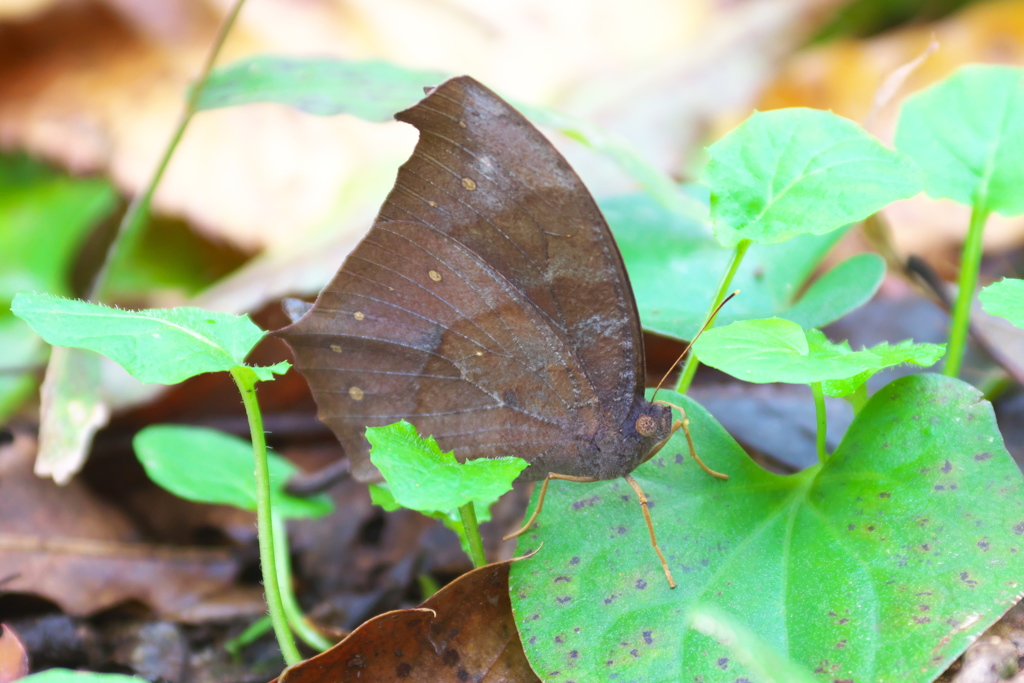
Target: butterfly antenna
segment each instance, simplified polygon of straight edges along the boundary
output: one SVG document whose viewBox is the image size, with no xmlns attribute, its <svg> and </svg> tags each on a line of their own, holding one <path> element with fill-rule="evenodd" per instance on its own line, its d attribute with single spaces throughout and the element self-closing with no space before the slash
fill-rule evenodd
<svg viewBox="0 0 1024 683">
<path fill-rule="evenodd" d="M 668 377 L 680 363 L 703 332 L 707 330 L 713 322 L 715 318 L 725 304 L 738 294 L 741 290 L 736 290 L 730 294 L 721 302 L 716 307 L 704 323 L 698 332 L 688 344 L 683 351 L 661 378 L 651 399 L 652 402 Z"/>
</svg>

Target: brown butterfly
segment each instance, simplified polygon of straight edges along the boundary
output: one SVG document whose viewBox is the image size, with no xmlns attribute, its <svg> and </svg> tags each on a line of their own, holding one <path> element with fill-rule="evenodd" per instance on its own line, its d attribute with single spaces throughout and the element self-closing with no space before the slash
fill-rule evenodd
<svg viewBox="0 0 1024 683">
<path fill-rule="evenodd" d="M 306 315 L 279 333 L 293 349 L 296 365 L 312 387 L 321 420 L 334 430 L 350 459 L 353 474 L 362 481 L 381 480 L 370 459 L 364 428 L 406 420 L 461 459 L 514 455 L 530 462 L 520 480 L 545 480 L 536 512 L 517 535 L 533 524 L 550 478 L 587 482 L 624 477 L 639 496 L 654 545 L 671 586 L 675 585 L 656 541 L 644 493 L 629 473 L 656 453 L 686 421 L 673 421 L 670 406 L 649 402 L 644 395 L 645 361 L 639 317 L 623 261 L 603 216 L 580 179 L 547 139 L 516 110 L 473 78 L 459 76 L 431 90 L 423 101 L 395 116 L 420 130 L 420 139 L 371 228 Z M 715 475 L 697 457 L 686 431 L 692 455 L 705 471 Z"/>
</svg>

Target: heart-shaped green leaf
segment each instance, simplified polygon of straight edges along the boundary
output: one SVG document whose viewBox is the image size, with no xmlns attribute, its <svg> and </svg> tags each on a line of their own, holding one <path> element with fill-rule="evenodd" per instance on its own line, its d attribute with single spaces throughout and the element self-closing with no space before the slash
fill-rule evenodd
<svg viewBox="0 0 1024 683">
<path fill-rule="evenodd" d="M 37 293 L 19 292 L 10 309 L 52 345 L 88 349 L 109 357 L 142 382 L 174 384 L 197 374 L 228 370 L 243 365 L 244 359 L 264 334 L 248 317 L 208 311 L 196 308 L 155 309 L 131 311 Z M 287 371 L 290 364 L 283 362 L 273 366 L 248 368 L 262 381 Z"/>
<path fill-rule="evenodd" d="M 896 147 L 916 160 L 926 173 L 925 190 L 932 197 L 949 198 L 966 205 L 977 205 L 983 212 L 994 211 L 1010 216 L 1024 214 L 1024 164 L 1020 163 L 1024 155 L 1024 68 L 995 65 L 970 65 L 961 68 L 945 80 L 908 98 L 902 106 L 895 139 Z"/>
<path fill-rule="evenodd" d="M 979 294 L 979 298 L 985 311 L 993 315 L 1003 317 L 1016 327 L 1024 328 L 1024 280 L 1018 279 L 1006 278 L 983 289 Z"/>
<path fill-rule="evenodd" d="M 991 407 L 971 385 L 943 376 L 924 374 L 900 378 L 876 393 L 856 417 L 841 445 L 826 463 L 787 477 L 759 469 L 701 406 L 677 394 L 665 397 L 686 407 L 698 452 L 710 467 L 730 475 L 728 482 L 707 477 L 688 457 L 685 442 L 678 434 L 654 459 L 633 473 L 649 498 L 657 537 L 680 586 L 670 590 L 652 549 L 634 492 L 621 480 L 591 484 L 552 481 L 537 528 L 521 537 L 517 553 L 540 548 L 536 555 L 513 565 L 510 588 L 517 625 L 531 663 L 543 678 L 590 682 L 624 680 L 731 682 L 753 677 L 721 643 L 691 628 L 689 609 L 710 604 L 747 628 L 777 653 L 816 673 L 817 680 L 930 682 L 1017 599 L 1024 574 L 1024 495 L 1021 473 L 1004 448 Z"/>
<path fill-rule="evenodd" d="M 253 447 L 249 442 L 218 430 L 182 425 L 165 424 L 146 427 L 133 438 L 133 447 L 149 478 L 166 490 L 184 499 L 202 503 L 230 505 L 240 509 L 255 511 L 257 506 Z M 275 513 L 286 519 L 316 517 L 330 513 L 333 505 L 326 495 L 309 498 L 299 498 L 286 493 L 283 488 L 297 468 L 286 459 L 272 452 L 268 452 L 272 504 Z"/>
<path fill-rule="evenodd" d="M 780 242 L 802 234 L 823 234 L 866 217 L 894 201 L 915 195 L 922 189 L 922 174 L 915 164 L 898 152 L 885 147 L 854 122 L 825 111 L 797 108 L 756 113 L 708 149 L 710 159 L 702 181 L 711 189 L 711 214 L 715 235 L 724 246 L 732 246 L 744 239 L 766 244 Z"/>
<path fill-rule="evenodd" d="M 780 382 L 798 384 L 824 382 L 825 393 L 830 396 L 844 396 L 854 391 L 876 372 L 885 368 L 908 363 L 926 366 L 935 363 L 944 352 L 944 345 L 918 344 L 908 341 L 892 346 L 885 343 L 855 353 L 846 342 L 833 343 L 818 329 L 805 330 L 795 323 L 778 318 L 766 319 L 741 321 L 709 330 L 695 343 L 693 351 L 702 362 L 745 381 L 756 383 Z"/>
<path fill-rule="evenodd" d="M 692 339 L 704 321 L 718 284 L 733 255 L 733 250 L 721 246 L 701 224 L 666 209 L 647 195 L 635 194 L 601 201 L 602 209 L 612 229 L 630 275 L 630 279 L 644 329 L 682 340 Z M 807 326 L 820 326 L 831 323 L 871 298 L 884 277 L 884 265 L 876 255 L 859 255 L 841 263 L 806 289 L 805 295 L 796 300 L 818 263 L 846 230 L 838 230 L 826 235 L 804 235 L 780 244 L 751 245 L 731 285 L 742 292 L 723 309 L 715 320 L 721 325 L 738 320 L 779 316 Z"/>
</svg>

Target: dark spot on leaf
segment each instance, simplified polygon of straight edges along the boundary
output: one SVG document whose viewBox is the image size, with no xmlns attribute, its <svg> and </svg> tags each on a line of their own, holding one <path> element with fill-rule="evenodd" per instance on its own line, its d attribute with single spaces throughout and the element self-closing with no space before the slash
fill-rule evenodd
<svg viewBox="0 0 1024 683">
<path fill-rule="evenodd" d="M 854 524 L 849 524 L 848 526 L 848 530 L 852 530 L 851 531 L 856 529 L 856 525 Z"/>
<path fill-rule="evenodd" d="M 921 545 L 922 550 L 926 551 L 926 552 L 930 550 L 930 544 L 926 544 L 928 543 Z"/>
<path fill-rule="evenodd" d="M 539 613 L 537 613 L 532 615 L 531 615 L 530 619 L 532 620 L 536 620 L 540 617 Z"/>
<path fill-rule="evenodd" d="M 607 660 L 606 662 L 606 666 L 611 666 L 614 664 L 614 660 Z"/>
<path fill-rule="evenodd" d="M 949 487 L 950 490 L 957 490 L 958 486 L 956 483 L 952 483 Z"/>
<path fill-rule="evenodd" d="M 838 615 L 833 611 L 830 611 L 828 614 L 828 616 L 834 617 Z"/>
<path fill-rule="evenodd" d="M 579 654 L 578 650 L 571 650 L 569 654 L 570 658 L 574 659 L 578 658 Z"/>
<path fill-rule="evenodd" d="M 581 629 L 580 627 L 576 627 L 573 629 L 574 633 L 578 633 L 582 630 Z"/>
<path fill-rule="evenodd" d="M 641 578 L 642 579 L 637 579 L 635 586 L 636 588 L 641 590 L 646 589 L 647 585 L 646 581 L 645 580 Z"/>
<path fill-rule="evenodd" d="M 945 460 L 944 463 L 940 469 L 943 473 L 947 474 L 951 472 L 953 468 L 952 464 L 949 460 Z"/>
<path fill-rule="evenodd" d="M 630 651 L 630 653 L 633 657 L 637 658 L 639 657 L 639 653 L 637 649 L 634 649 Z"/>
<path fill-rule="evenodd" d="M 684 460 L 683 457 L 682 453 L 678 453 L 675 455 L 674 462 L 676 464 L 682 464 Z"/>
<path fill-rule="evenodd" d="M 556 670 L 549 673 L 549 677 L 554 677 L 559 675 L 560 673 L 560 671 Z"/>
<path fill-rule="evenodd" d="M 556 600 L 559 604 L 566 604 L 572 601 L 572 597 L 570 596 L 564 596 L 560 597 L 557 597 Z"/>
<path fill-rule="evenodd" d="M 990 459 L 993 455 L 989 452 L 982 452 L 973 456 L 975 461 L 980 462 Z"/>
<path fill-rule="evenodd" d="M 607 605 L 612 603 L 616 597 L 614 593 L 608 597 L 604 599 L 604 603 Z"/>
<path fill-rule="evenodd" d="M 728 667 L 729 659 L 724 657 L 722 657 L 717 659 L 716 663 L 718 667 L 724 670 Z"/>
<path fill-rule="evenodd" d="M 926 604 L 923 604 L 919 605 L 919 611 L 925 612 L 926 611 L 930 611 L 930 606 Z"/>
<path fill-rule="evenodd" d="M 931 622 L 931 621 L 930 617 L 924 616 L 926 617 L 915 617 L 913 621 L 917 624 L 927 624 Z"/>
<path fill-rule="evenodd" d="M 872 532 L 876 529 L 875 528 L 873 525 L 870 525 L 866 527 L 867 531 Z"/>
<path fill-rule="evenodd" d="M 930 468 L 922 468 L 919 470 L 919 474 L 926 474 L 930 472 Z"/>
<path fill-rule="evenodd" d="M 562 644 L 564 643 L 564 639 L 559 635 L 554 637 L 554 642 L 557 644 Z"/>
<path fill-rule="evenodd" d="M 617 534 L 620 535 L 625 535 L 627 532 L 627 528 L 624 526 L 618 526 L 616 530 Z"/>
<path fill-rule="evenodd" d="M 934 484 L 934 490 L 939 491 L 943 491 L 945 490 L 945 486 L 936 484 L 935 486 Z"/>
<path fill-rule="evenodd" d="M 983 551 L 987 552 L 990 547 L 990 543 L 984 539 L 977 542 L 977 546 Z"/>
<path fill-rule="evenodd" d="M 974 587 L 978 585 L 978 581 L 970 578 L 970 573 L 965 571 L 960 573 L 960 580 L 971 587 Z"/>
<path fill-rule="evenodd" d="M 847 639 L 846 641 L 845 639 L 840 641 L 835 644 L 836 649 L 841 649 L 845 647 L 847 643 Z"/>
<path fill-rule="evenodd" d="M 450 666 L 454 666 L 458 663 L 460 659 L 460 655 L 456 650 L 449 648 L 442 655 L 442 661 L 445 665 Z"/>
<path fill-rule="evenodd" d="M 880 492 L 878 495 L 879 498 L 886 499 L 891 497 L 891 494 L 888 492 Z"/>
<path fill-rule="evenodd" d="M 569 577 L 565 576 L 559 576 L 554 579 L 555 584 L 556 583 L 567 583 L 572 581 L 573 580 Z"/>
<path fill-rule="evenodd" d="M 470 680 L 470 676 L 467 670 L 463 668 L 458 668 L 456 675 L 457 679 L 462 683 L 464 683 Z"/>
<path fill-rule="evenodd" d="M 652 631 L 644 631 L 642 634 L 643 639 L 646 644 L 652 644 L 653 642 Z"/>
<path fill-rule="evenodd" d="M 631 500 L 630 496 L 626 495 L 621 495 L 620 497 L 622 501 L 628 502 Z"/>
<path fill-rule="evenodd" d="M 595 495 L 588 498 L 579 500 L 574 502 L 571 506 L 573 510 L 579 510 L 585 507 L 592 507 L 601 500 L 600 496 Z"/>
<path fill-rule="evenodd" d="M 839 626 L 840 625 L 844 625 L 849 622 L 849 619 L 845 618 L 843 618 L 838 621 Z"/>
<path fill-rule="evenodd" d="M 580 560 L 579 556 L 575 556 L 570 560 L 569 564 L 571 565 L 575 565 L 579 564 Z"/>
<path fill-rule="evenodd" d="M 1024 535 L 1024 521 L 1014 526 L 1013 529 L 1016 535 L 1021 536 L 1019 535 Z"/>
<path fill-rule="evenodd" d="M 396 668 L 396 674 L 397 678 L 408 678 L 412 671 L 412 667 L 409 663 L 401 662 Z"/>
</svg>

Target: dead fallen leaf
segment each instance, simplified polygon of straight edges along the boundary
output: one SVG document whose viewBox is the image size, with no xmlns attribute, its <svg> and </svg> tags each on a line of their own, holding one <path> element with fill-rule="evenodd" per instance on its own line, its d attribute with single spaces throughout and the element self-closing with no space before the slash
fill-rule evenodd
<svg viewBox="0 0 1024 683">
<path fill-rule="evenodd" d="M 0 448 L 0 520 L 4 520 L 0 536 L 0 578 L 4 578 L 3 591 L 34 594 L 53 602 L 70 615 L 88 615 L 130 600 L 138 600 L 166 619 L 192 620 L 198 614 L 258 615 L 265 609 L 258 588 L 226 598 L 239 570 L 238 561 L 225 551 L 211 549 L 163 546 L 135 542 L 140 536 L 130 521 L 117 509 L 97 498 L 77 480 L 63 487 L 33 475 L 31 463 L 36 450 L 33 438 L 18 434 L 13 443 Z"/>
<path fill-rule="evenodd" d="M 17 635 L 8 625 L 2 624 L 0 636 L 0 683 L 11 683 L 29 674 L 29 661 L 27 652 Z"/>
<path fill-rule="evenodd" d="M 100 375 L 100 357 L 92 351 L 53 346 L 45 377 L 40 389 L 40 423 L 38 452 L 35 467 L 36 474 L 41 477 L 52 477 L 57 484 L 66 484 L 81 468 L 87 457 L 95 432 L 106 424 L 109 418 L 110 410 L 99 395 Z"/>
<path fill-rule="evenodd" d="M 521 683 L 540 680 L 528 665 L 514 622 L 508 591 L 508 577 L 511 560 L 473 570 L 446 586 L 416 609 L 388 612 L 363 624 L 334 648 L 286 670 L 276 682 L 281 683 L 337 683 L 353 680 L 362 683 L 403 681 L 430 683 L 446 680 Z"/>
</svg>

